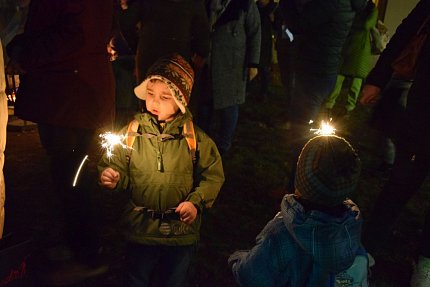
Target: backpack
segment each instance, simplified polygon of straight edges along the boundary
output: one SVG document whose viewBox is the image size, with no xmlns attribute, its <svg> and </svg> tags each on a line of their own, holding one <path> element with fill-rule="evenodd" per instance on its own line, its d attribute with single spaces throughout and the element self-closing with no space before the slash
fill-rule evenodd
<svg viewBox="0 0 430 287">
<path fill-rule="evenodd" d="M 183 132 L 182 136 L 186 139 L 192 158 L 193 164 L 195 164 L 197 160 L 197 142 L 194 127 L 192 120 L 185 121 L 183 128 Z M 129 123 L 127 130 L 126 139 L 127 150 L 129 150 L 128 160 L 130 160 L 131 151 L 140 125 L 137 120 L 134 120 Z"/>
</svg>

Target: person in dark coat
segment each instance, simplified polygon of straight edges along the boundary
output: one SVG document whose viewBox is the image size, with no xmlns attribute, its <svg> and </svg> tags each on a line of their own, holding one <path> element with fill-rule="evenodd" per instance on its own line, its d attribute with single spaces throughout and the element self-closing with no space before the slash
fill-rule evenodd
<svg viewBox="0 0 430 287">
<path fill-rule="evenodd" d="M 289 119 L 290 115 L 290 104 L 293 92 L 293 88 L 295 80 L 295 61 L 297 53 L 298 43 L 297 34 L 295 39 L 289 30 L 287 32 L 288 13 L 289 9 L 288 4 L 289 0 L 280 0 L 278 5 L 274 13 L 275 46 L 276 50 L 279 69 L 281 82 L 283 87 L 285 99 L 285 112 L 283 116 L 284 122 L 282 128 L 287 130 L 290 129 L 291 123 Z"/>
<path fill-rule="evenodd" d="M 141 28 L 139 34 L 139 38 L 136 57 L 137 71 L 137 82 L 141 82 L 145 79 L 146 72 L 153 63 L 162 56 L 173 53 L 177 53 L 193 64 L 193 69 L 200 68 L 209 51 L 209 27 L 207 15 L 202 0 L 142 0 L 140 16 L 140 22 Z"/>
<path fill-rule="evenodd" d="M 340 63 L 342 49 L 349 32 L 356 13 L 365 7 L 367 0 L 300 0 L 298 1 L 288 1 L 287 6 L 286 26 L 292 33 L 298 42 L 296 61 L 295 83 L 290 107 L 291 135 L 292 163 L 296 162 L 302 145 L 311 136 L 309 122 L 315 121 L 321 106 L 333 89 L 335 85 Z M 290 193 L 294 188 L 294 179 L 295 169 L 293 163 L 293 169 L 290 175 L 287 189 Z"/>
<path fill-rule="evenodd" d="M 261 33 L 260 18 L 257 6 L 254 0 L 210 0 L 207 4 L 211 29 L 211 48 L 209 62 L 203 83 L 208 89 L 207 93 L 202 93 L 207 96 L 201 103 L 199 110 L 198 123 L 208 134 L 212 134 L 211 129 L 213 119 L 212 115 L 216 111 L 220 121 L 217 137 L 215 141 L 219 150 L 222 155 L 229 151 L 234 135 L 239 115 L 239 105 L 245 103 L 246 87 L 247 81 L 252 79 L 257 75 L 260 56 Z"/>
<path fill-rule="evenodd" d="M 72 184 L 74 176 L 90 145 L 96 130 L 111 125 L 114 119 L 115 91 L 113 74 L 106 48 L 111 35 L 113 19 L 113 2 L 104 0 L 73 1 L 69 0 L 33 0 L 30 5 L 28 17 L 23 34 L 17 35 L 6 48 L 10 59 L 7 68 L 9 74 L 20 74 L 20 84 L 15 106 L 15 114 L 22 119 L 37 123 L 41 142 L 50 159 L 50 169 L 54 184 L 63 205 L 61 209 L 64 213 L 65 223 L 65 238 L 79 265 L 80 270 L 86 270 L 88 276 L 98 274 L 107 268 L 95 270 L 85 265 L 95 257 L 98 246 L 91 228 L 88 224 L 89 203 L 86 199 L 86 189 L 80 181 L 73 188 Z M 68 279 L 55 277 L 60 280 Z"/>
<path fill-rule="evenodd" d="M 416 62 L 414 75 L 407 99 L 406 109 L 402 123 L 398 130 L 396 145 L 396 158 L 389 179 L 377 199 L 369 224 L 365 230 L 365 236 L 369 242 L 369 248 L 377 248 L 382 246 L 391 239 L 390 234 L 398 215 L 408 201 L 420 188 L 430 170 L 430 157 L 428 125 L 430 121 L 430 115 L 429 111 L 430 101 L 429 93 L 430 87 L 430 43 L 428 36 L 420 51 Z M 376 101 L 381 91 L 391 79 L 393 72 L 392 64 L 406 47 L 424 23 L 423 29 L 430 34 L 430 0 L 421 0 L 407 17 L 402 21 L 368 77 L 360 99 L 360 103 L 366 105 Z M 418 264 L 411 280 L 411 286 L 430 286 L 430 247 L 428 243 L 430 238 L 430 212 L 427 213 L 421 235 Z"/>
<path fill-rule="evenodd" d="M 271 79 L 272 68 L 273 30 L 274 11 L 278 5 L 272 0 L 258 0 L 257 4 L 260 16 L 261 30 L 261 45 L 260 54 L 259 69 L 258 67 L 260 85 L 259 92 L 257 95 L 257 99 L 261 101 L 267 100 L 270 81 Z"/>
<path fill-rule="evenodd" d="M 109 44 L 108 50 L 111 54 L 111 62 L 115 77 L 116 91 L 116 108 L 115 129 L 119 129 L 127 123 L 133 118 L 134 114 L 138 112 L 139 104 L 134 94 L 133 89 L 137 85 L 136 78 L 136 67 L 135 62 L 138 37 L 138 32 L 141 2 L 138 0 L 115 0 L 115 18 L 117 27 L 113 36 Z"/>
</svg>

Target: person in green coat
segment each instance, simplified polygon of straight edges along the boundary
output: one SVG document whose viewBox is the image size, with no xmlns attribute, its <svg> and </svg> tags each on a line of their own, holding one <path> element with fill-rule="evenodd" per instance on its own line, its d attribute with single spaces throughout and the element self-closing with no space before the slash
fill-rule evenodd
<svg viewBox="0 0 430 287">
<path fill-rule="evenodd" d="M 159 59 L 148 71 L 146 78 L 140 85 L 135 88 L 135 93 L 138 98 L 145 101 L 146 111 L 134 117 L 139 126 L 134 130 L 129 126 L 122 131 L 129 136 L 126 141 L 130 148 L 116 150 L 113 157 L 104 156 L 99 164 L 100 182 L 103 187 L 113 190 L 129 192 L 130 198 L 124 209 L 123 219 L 125 235 L 128 242 L 126 257 L 127 286 L 183 286 L 189 266 L 197 246 L 202 215 L 205 209 L 210 208 L 214 202 L 224 181 L 224 176 L 221 157 L 215 144 L 201 129 L 192 125 L 192 115 L 186 107 L 189 100 L 194 79 L 194 73 L 189 63 L 176 53 Z M 196 141 L 196 154 L 191 151 L 190 139 Z M 129 138 L 135 139 L 130 143 Z"/>
<path fill-rule="evenodd" d="M 376 26 L 378 18 L 378 11 L 373 1 L 369 1 L 365 9 L 360 13 L 358 13 L 351 27 L 350 33 L 345 43 L 342 54 L 342 64 L 336 82 L 334 89 L 326 101 L 325 105 L 326 113 L 331 117 L 332 111 L 341 92 L 345 79 L 349 77 L 350 83 L 348 90 L 347 100 L 343 109 L 338 113 L 337 117 L 342 117 L 348 114 L 355 109 L 357 100 L 360 92 L 363 81 L 367 76 L 371 68 L 371 29 Z"/>
</svg>

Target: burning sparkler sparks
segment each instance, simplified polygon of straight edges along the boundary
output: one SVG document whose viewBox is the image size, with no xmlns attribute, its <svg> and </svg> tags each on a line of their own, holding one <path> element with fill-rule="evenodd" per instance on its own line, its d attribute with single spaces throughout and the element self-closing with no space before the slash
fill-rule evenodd
<svg viewBox="0 0 430 287">
<path fill-rule="evenodd" d="M 309 130 L 315 133 L 313 134 L 320 135 L 330 135 L 335 134 L 336 129 L 327 121 L 321 121 L 321 124 L 319 128 L 318 129 L 314 129 L 312 128 Z M 309 123 L 309 124 L 313 123 L 312 119 Z"/>
<path fill-rule="evenodd" d="M 124 143 L 126 136 L 124 135 L 120 135 L 114 134 L 110 132 L 107 132 L 103 134 L 98 135 L 102 138 L 101 144 L 102 148 L 106 149 L 106 153 L 109 160 L 111 157 L 112 159 L 114 147 L 118 145 L 122 147 L 123 148 L 128 148 L 126 144 Z"/>
<path fill-rule="evenodd" d="M 79 166 L 79 167 L 74 178 L 74 180 L 72 186 L 75 187 L 80 173 L 83 166 L 86 160 L 88 159 L 88 155 L 86 155 L 83 159 Z"/>
</svg>

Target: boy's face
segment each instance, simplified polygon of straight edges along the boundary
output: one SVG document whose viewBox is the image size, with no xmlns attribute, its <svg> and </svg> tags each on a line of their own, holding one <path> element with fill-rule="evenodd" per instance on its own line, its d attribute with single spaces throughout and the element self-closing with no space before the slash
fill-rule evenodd
<svg viewBox="0 0 430 287">
<path fill-rule="evenodd" d="M 179 108 L 174 100 L 171 92 L 166 83 L 159 80 L 152 80 L 147 83 L 146 100 L 146 109 L 160 121 L 172 121 L 175 117 L 179 110 Z"/>
</svg>

